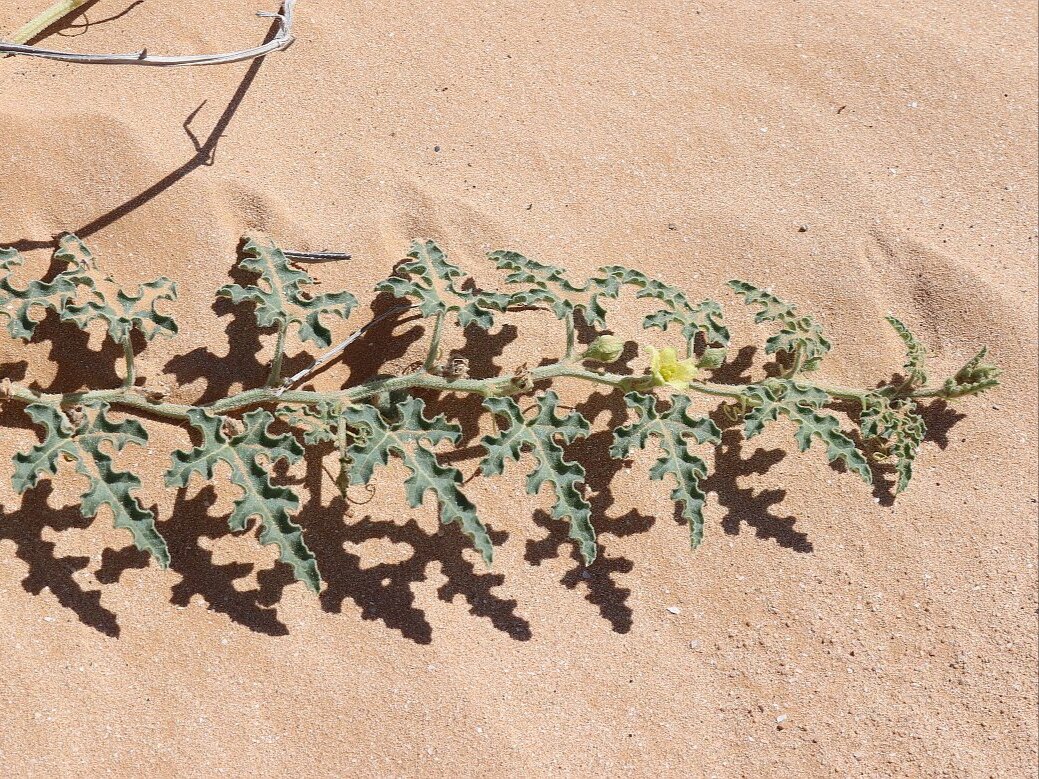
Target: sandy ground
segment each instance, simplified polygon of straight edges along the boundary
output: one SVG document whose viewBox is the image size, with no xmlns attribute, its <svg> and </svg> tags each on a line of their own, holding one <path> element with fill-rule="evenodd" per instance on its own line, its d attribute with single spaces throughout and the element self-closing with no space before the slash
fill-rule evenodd
<svg viewBox="0 0 1039 779">
<path fill-rule="evenodd" d="M 487 571 L 452 529 L 439 534 L 433 508 L 407 509 L 395 470 L 380 478 L 371 503 L 346 507 L 317 463 L 285 476 L 306 484 L 302 522 L 328 582 L 320 598 L 292 582 L 252 537 L 225 531 L 232 492 L 195 485 L 179 497 L 159 487 L 170 449 L 188 441 L 181 429 L 155 423 L 151 448 L 128 459 L 149 485 L 175 560 L 168 573 L 146 565 L 123 533 L 77 516 L 74 478 L 17 499 L 0 479 L 0 754 L 6 775 L 551 776 L 1036 776 L 1036 174 L 1036 9 L 1034 3 L 787 2 L 299 2 L 296 45 L 260 64 L 184 70 L 97 69 L 18 58 L 0 59 L 0 245 L 19 245 L 42 273 L 53 233 L 77 230 L 120 277 L 140 281 L 162 273 L 181 281 L 179 339 L 154 342 L 139 360 L 141 375 L 187 401 L 261 383 L 272 340 L 212 301 L 246 229 L 265 231 L 287 247 L 352 251 L 354 261 L 315 269 L 328 289 L 351 288 L 363 306 L 338 337 L 370 317 L 371 283 L 388 274 L 413 237 L 432 237 L 480 277 L 485 249 L 509 247 L 584 274 L 605 263 L 626 263 L 725 304 L 741 343 L 760 343 L 760 334 L 721 285 L 734 274 L 766 285 L 818 315 L 837 346 L 822 370 L 827 381 L 867 386 L 898 369 L 902 350 L 881 316 L 894 310 L 930 345 L 936 373 L 953 369 L 984 343 L 1006 373 L 999 391 L 933 411 L 914 486 L 894 504 L 813 453 L 798 454 L 786 429 L 744 445 L 730 434 L 716 456 L 705 546 L 691 556 L 662 484 L 607 462 L 604 432 L 573 450 L 587 467 L 604 555 L 586 575 L 540 499 L 523 496 L 521 479 L 473 480 L 470 491 L 501 542 L 494 570 Z M 46 44 L 80 50 L 215 51 L 254 43 L 266 33 L 255 2 L 144 2 L 112 21 L 47 36 Z M 46 323 L 34 345 L 0 344 L 1 374 L 47 387 L 112 386 L 118 355 L 100 339 Z M 555 350 L 550 321 L 531 315 L 469 348 L 488 369 L 507 369 Z M 422 353 L 414 321 L 369 341 L 318 386 L 401 369 Z M 616 400 L 586 401 L 586 388 L 561 386 L 604 429 L 619 413 Z M 1 435 L 5 454 L 36 440 L 24 416 L 9 411 Z M 0 30 L 15 29 L 41 2 L 13 0 L 0 6 Z M 635 337 L 642 304 L 619 303 L 616 332 Z M 86 10 L 93 23 L 121 12 L 129 3 L 100 0 Z"/>
</svg>

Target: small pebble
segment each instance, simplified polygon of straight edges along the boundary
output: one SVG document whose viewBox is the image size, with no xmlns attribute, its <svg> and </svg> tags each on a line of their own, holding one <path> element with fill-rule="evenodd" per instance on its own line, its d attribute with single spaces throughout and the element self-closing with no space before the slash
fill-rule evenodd
<svg viewBox="0 0 1039 779">
<path fill-rule="evenodd" d="M 681 609 L 676 606 L 667 607 L 667 611 L 672 614 L 677 615 L 681 613 Z"/>
<path fill-rule="evenodd" d="M 433 150 L 435 151 L 433 152 L 440 152 L 441 148 L 439 145 L 435 145 Z"/>
<path fill-rule="evenodd" d="M 809 229 L 809 225 L 805 224 L 801 224 L 798 229 L 798 232 L 803 233 L 808 231 Z"/>
</svg>

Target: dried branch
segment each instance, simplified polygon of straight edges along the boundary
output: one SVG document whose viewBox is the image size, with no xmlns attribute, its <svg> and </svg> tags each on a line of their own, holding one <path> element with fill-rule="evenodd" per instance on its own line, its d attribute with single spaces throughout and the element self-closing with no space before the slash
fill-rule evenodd
<svg viewBox="0 0 1039 779">
<path fill-rule="evenodd" d="M 292 30 L 294 0 L 284 0 L 280 13 L 257 12 L 257 16 L 277 19 L 278 26 L 274 36 L 262 45 L 237 51 L 213 54 L 169 55 L 150 55 L 146 48 L 134 53 L 120 54 L 85 54 L 52 50 L 16 43 L 0 41 L 0 53 L 37 57 L 81 64 L 122 65 L 137 65 L 161 67 L 169 67 L 226 64 L 258 58 L 270 53 L 288 48 L 295 40 Z M 48 22 L 47 26 L 64 14 L 59 14 Z"/>
</svg>

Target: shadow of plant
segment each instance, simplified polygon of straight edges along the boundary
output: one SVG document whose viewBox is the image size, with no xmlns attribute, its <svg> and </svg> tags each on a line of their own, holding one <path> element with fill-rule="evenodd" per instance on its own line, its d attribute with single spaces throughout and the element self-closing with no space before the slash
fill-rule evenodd
<svg viewBox="0 0 1039 779">
<path fill-rule="evenodd" d="M 73 612 L 83 624 L 113 638 L 118 637 L 120 630 L 115 613 L 101 605 L 101 590 L 85 589 L 75 575 L 89 566 L 89 556 L 59 556 L 55 555 L 56 543 L 43 538 L 45 531 L 61 532 L 89 527 L 94 520 L 83 517 L 78 505 L 57 509 L 50 506 L 48 500 L 53 490 L 50 482 L 43 482 L 38 486 L 26 492 L 17 511 L 9 513 L 0 505 L 0 540 L 11 540 L 16 546 L 15 555 L 28 565 L 29 571 L 21 583 L 25 591 L 35 596 L 48 589 L 63 607 Z"/>
</svg>

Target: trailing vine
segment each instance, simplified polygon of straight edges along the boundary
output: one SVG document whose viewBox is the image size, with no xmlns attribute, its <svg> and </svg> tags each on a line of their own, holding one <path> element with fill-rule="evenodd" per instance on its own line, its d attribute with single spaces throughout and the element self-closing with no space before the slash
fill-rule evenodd
<svg viewBox="0 0 1039 779">
<path fill-rule="evenodd" d="M 658 454 L 648 478 L 671 483 L 671 497 L 688 524 L 692 548 L 705 538 L 704 488 L 711 448 L 720 443 L 720 429 L 694 398 L 722 399 L 728 414 L 741 418 L 746 439 L 783 419 L 802 452 L 818 441 L 828 460 L 870 484 L 874 477 L 871 459 L 890 459 L 897 475 L 896 493 L 906 489 L 926 428 L 919 404 L 979 394 L 997 385 L 999 370 L 986 362 L 984 348 L 951 377 L 929 384 L 925 348 L 899 319 L 886 317 L 907 350 L 901 378 L 861 390 L 813 382 L 812 374 L 832 347 L 817 322 L 770 292 L 741 281 L 730 281 L 730 290 L 756 311 L 755 320 L 777 328 L 764 347 L 779 366 L 769 377 L 746 385 L 712 381 L 712 373 L 725 364 L 730 338 L 719 303 L 693 300 L 685 292 L 633 269 L 604 265 L 590 279 L 573 281 L 562 268 L 542 264 L 510 250 L 490 253 L 489 260 L 505 276 L 502 290 L 483 290 L 432 241 L 416 241 L 395 274 L 375 285 L 430 322 L 426 358 L 412 370 L 333 391 L 296 389 L 310 370 L 283 379 L 282 358 L 291 339 L 329 351 L 314 364 L 326 365 L 352 341 L 332 347 L 331 318 L 348 318 L 358 302 L 348 291 L 314 294 L 312 277 L 269 240 L 251 239 L 244 244 L 238 268 L 253 280 L 220 288 L 215 294 L 252 306 L 258 326 L 275 328 L 275 351 L 265 383 L 204 405 L 173 403 L 165 390 L 138 381 L 134 363 L 137 343 L 177 335 L 178 325 L 162 308 L 177 297 L 177 284 L 165 277 L 128 289 L 104 272 L 85 243 L 66 234 L 53 255 L 59 271 L 47 280 L 16 281 L 23 259 L 15 250 L 0 249 L 0 308 L 10 337 L 29 342 L 43 313 L 84 329 L 99 321 L 123 351 L 125 366 L 122 386 L 66 393 L 42 393 L 30 383 L 2 381 L 0 402 L 21 406 L 42 435 L 40 443 L 14 455 L 13 487 L 20 495 L 44 480 L 61 476 L 68 461 L 86 485 L 80 510 L 90 518 L 104 508 L 163 569 L 171 558 L 152 511 L 140 501 L 141 478 L 116 467 L 112 454 L 148 442 L 148 427 L 161 418 L 191 430 L 199 444 L 173 452 L 164 482 L 171 489 L 184 489 L 195 473 L 212 480 L 219 464 L 238 494 L 228 524 L 239 532 L 258 519 L 261 544 L 274 544 L 297 578 L 316 592 L 322 584 L 317 564 L 294 517 L 301 503 L 293 488 L 273 482 L 275 464 L 299 462 L 308 447 L 332 444 L 338 451 L 340 489 L 369 484 L 378 469 L 397 457 L 410 473 L 404 484 L 407 503 L 417 508 L 432 492 L 443 524 L 456 524 L 490 565 L 494 548 L 477 506 L 465 493 L 461 471 L 445 462 L 440 450 L 459 441 L 462 429 L 443 415 L 431 415 L 416 391 L 478 395 L 496 430 L 478 441 L 484 453 L 478 472 L 490 479 L 514 467 L 527 468 L 527 490 L 532 496 L 551 484 L 554 519 L 565 523 L 586 564 L 595 560 L 597 546 L 583 466 L 567 456 L 567 445 L 589 434 L 589 420 L 562 406 L 550 383 L 564 378 L 589 383 L 623 394 L 630 420 L 613 431 L 612 458 L 623 459 L 652 446 Z M 488 330 L 506 315 L 532 309 L 549 310 L 560 322 L 561 353 L 557 359 L 493 376 L 469 376 L 465 358 L 444 362 L 439 343 L 451 324 Z M 656 305 L 642 324 L 675 336 L 677 346 L 658 350 L 648 347 L 648 367 L 636 376 L 610 370 L 627 344 L 604 331 L 610 303 L 626 290 Z M 850 407 L 858 435 L 845 432 L 833 406 Z M 579 319 L 598 332 L 583 349 L 577 340 Z"/>
</svg>

